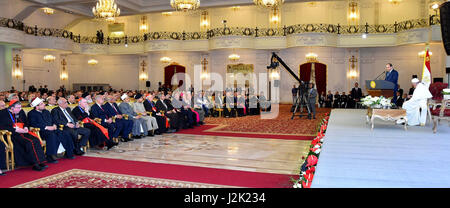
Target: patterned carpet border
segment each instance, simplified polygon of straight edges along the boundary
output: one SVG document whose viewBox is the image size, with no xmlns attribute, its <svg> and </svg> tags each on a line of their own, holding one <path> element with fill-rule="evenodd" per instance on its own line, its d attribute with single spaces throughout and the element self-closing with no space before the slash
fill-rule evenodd
<svg viewBox="0 0 450 208">
<path fill-rule="evenodd" d="M 75 169 L 70 170 L 59 173 L 42 178 L 12 187 L 15 188 L 240 188 L 235 186 L 230 186 L 209 184 L 166 179 L 138 176 L 104 172 L 98 171 Z"/>
<path fill-rule="evenodd" d="M 251 134 L 259 134 L 272 135 L 277 136 L 277 135 L 296 136 L 309 136 L 313 137 L 317 135 L 313 134 L 294 134 L 276 133 L 258 132 L 251 132 L 233 131 L 221 131 L 221 129 L 227 128 L 231 126 L 229 125 L 216 125 L 218 126 L 205 130 L 204 131 L 204 132 L 221 133 L 232 133 Z M 208 125 L 215 125 L 213 124 L 205 124 Z"/>
</svg>

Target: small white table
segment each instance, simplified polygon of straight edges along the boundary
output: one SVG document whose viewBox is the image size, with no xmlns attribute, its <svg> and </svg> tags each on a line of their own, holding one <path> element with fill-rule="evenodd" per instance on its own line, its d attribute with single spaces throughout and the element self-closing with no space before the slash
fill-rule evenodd
<svg viewBox="0 0 450 208">
<path fill-rule="evenodd" d="M 376 109 L 368 108 L 367 119 L 367 124 L 371 123 L 371 130 L 373 130 L 374 126 L 374 119 L 377 118 L 381 119 L 385 121 L 393 121 L 395 122 L 400 119 L 404 119 L 405 120 L 404 129 L 407 130 L 407 119 L 406 110 L 402 109 Z"/>
</svg>

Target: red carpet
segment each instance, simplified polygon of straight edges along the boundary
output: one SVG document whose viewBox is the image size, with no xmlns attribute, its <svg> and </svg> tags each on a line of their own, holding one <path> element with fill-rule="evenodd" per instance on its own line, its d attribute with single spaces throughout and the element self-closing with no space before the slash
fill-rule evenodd
<svg viewBox="0 0 450 208">
<path fill-rule="evenodd" d="M 317 134 L 320 123 L 327 113 L 330 113 L 331 109 L 327 108 L 316 108 L 316 120 L 309 120 L 305 117 L 300 118 L 297 116 L 301 113 L 296 113 L 296 117 L 291 121 L 292 114 L 291 109 L 291 105 L 278 105 L 278 111 L 275 107 L 270 114 L 264 114 L 265 120 L 260 115 L 229 118 L 219 117 L 209 117 L 205 118 L 205 123 L 210 124 L 221 125 L 221 129 L 215 129 L 212 131 L 219 133 L 235 133 L 269 135 L 276 135 L 271 137 L 276 137 L 281 138 L 277 135 L 301 136 L 308 136 L 312 138 Z M 301 115 L 306 115 L 306 111 L 305 113 Z"/>
<path fill-rule="evenodd" d="M 199 135 L 220 136 L 238 137 L 259 138 L 281 139 L 289 140 L 311 140 L 315 137 L 313 136 L 306 136 L 288 135 L 284 135 L 257 133 L 246 133 L 232 132 L 210 131 L 210 130 L 219 126 L 219 125 L 210 124 L 206 124 L 198 127 L 196 127 L 193 129 L 187 129 L 181 130 L 176 134 L 190 134 Z"/>
<path fill-rule="evenodd" d="M 208 168 L 188 166 L 153 163 L 91 157 L 77 157 L 75 160 L 61 159 L 58 164 L 50 164 L 47 170 L 40 172 L 34 171 L 29 168 L 24 168 L 9 172 L 4 176 L 0 176 L 0 188 L 4 188 L 11 187 L 66 171 L 74 169 L 88 170 L 119 174 L 148 177 L 173 180 L 185 181 L 209 184 L 255 188 L 283 188 L 291 187 L 290 181 L 290 177 L 299 177 L 295 175 L 288 175 L 264 173 Z"/>
</svg>

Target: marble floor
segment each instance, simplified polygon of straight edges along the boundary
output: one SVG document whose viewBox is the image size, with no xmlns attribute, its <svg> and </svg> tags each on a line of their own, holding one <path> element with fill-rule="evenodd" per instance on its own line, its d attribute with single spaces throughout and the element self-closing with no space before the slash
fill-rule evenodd
<svg viewBox="0 0 450 208">
<path fill-rule="evenodd" d="M 93 149 L 88 150 L 87 156 L 150 162 L 204 167 L 257 172 L 268 173 L 287 174 L 291 174 L 295 175 L 299 173 L 299 169 L 303 161 L 302 157 L 306 155 L 311 141 L 254 138 L 232 137 L 211 136 L 176 134 L 164 134 L 123 143 L 108 151 L 97 150 Z"/>
</svg>

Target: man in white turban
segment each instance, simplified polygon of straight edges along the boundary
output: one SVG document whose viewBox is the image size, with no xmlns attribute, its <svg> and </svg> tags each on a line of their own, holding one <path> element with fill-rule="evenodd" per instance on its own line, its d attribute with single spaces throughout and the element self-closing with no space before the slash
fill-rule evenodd
<svg viewBox="0 0 450 208">
<path fill-rule="evenodd" d="M 419 125 L 424 126 L 426 121 L 427 111 L 427 99 L 432 97 L 432 95 L 429 90 L 427 86 L 416 78 L 415 78 L 411 81 L 415 89 L 413 94 L 410 100 L 404 102 L 402 108 L 406 110 L 407 113 L 408 125 L 412 126 L 417 125 Z M 405 122 L 400 120 L 396 122 L 399 123 Z"/>
</svg>

